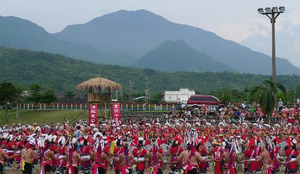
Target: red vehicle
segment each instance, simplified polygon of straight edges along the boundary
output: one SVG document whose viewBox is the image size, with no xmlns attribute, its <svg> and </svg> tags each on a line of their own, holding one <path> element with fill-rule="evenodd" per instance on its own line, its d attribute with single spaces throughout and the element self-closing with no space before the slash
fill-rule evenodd
<svg viewBox="0 0 300 174">
<path fill-rule="evenodd" d="M 190 96 L 187 102 L 187 106 L 192 106 L 196 105 L 200 106 L 204 104 L 205 105 L 220 105 L 220 101 L 214 96 L 208 95 L 193 95 L 191 96 Z"/>
</svg>

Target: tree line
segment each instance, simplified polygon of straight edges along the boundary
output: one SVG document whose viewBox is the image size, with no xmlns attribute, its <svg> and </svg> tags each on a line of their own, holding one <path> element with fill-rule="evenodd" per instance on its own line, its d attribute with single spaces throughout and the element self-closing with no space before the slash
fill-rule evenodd
<svg viewBox="0 0 300 174">
<path fill-rule="evenodd" d="M 34 103 L 35 107 L 39 103 L 51 103 L 57 101 L 58 98 L 56 97 L 54 89 L 47 89 L 42 87 L 42 85 L 36 83 L 31 85 L 29 89 L 25 89 L 5 80 L 1 82 L 0 83 L 0 104 L 5 111 L 5 117 L 7 122 L 8 120 L 8 110 L 12 108 L 18 104 L 18 103 L 22 103 L 29 102 Z"/>
<path fill-rule="evenodd" d="M 270 79 L 271 80 L 266 80 L 262 83 L 258 85 L 254 85 L 249 88 L 245 88 L 244 90 L 228 89 L 220 89 L 212 91 L 205 93 L 201 93 L 200 91 L 196 91 L 197 94 L 210 94 L 215 96 L 225 105 L 244 102 L 251 103 L 259 103 L 262 109 L 266 115 L 271 116 L 273 109 L 277 106 L 277 101 L 280 97 L 286 105 L 290 102 L 295 102 L 296 98 L 298 98 L 300 94 L 300 85 L 293 89 L 287 90 L 284 85 L 278 82 L 274 82 Z M 76 94 L 72 91 L 66 91 L 63 97 L 58 97 L 56 94 L 54 89 L 50 88 L 44 88 L 41 84 L 35 83 L 30 85 L 29 89 L 25 89 L 5 80 L 0 83 L 0 104 L 5 111 L 5 117 L 7 122 L 8 118 L 8 110 L 14 107 L 20 103 L 33 103 L 36 109 L 37 103 L 52 103 L 57 101 L 60 99 L 76 99 Z M 150 97 L 150 103 L 159 103 L 163 102 L 163 92 L 154 92 Z M 120 98 L 120 102 L 133 102 L 131 98 L 131 101 L 127 92 Z M 132 97 L 141 96 L 144 94 L 142 93 L 133 93 Z"/>
</svg>

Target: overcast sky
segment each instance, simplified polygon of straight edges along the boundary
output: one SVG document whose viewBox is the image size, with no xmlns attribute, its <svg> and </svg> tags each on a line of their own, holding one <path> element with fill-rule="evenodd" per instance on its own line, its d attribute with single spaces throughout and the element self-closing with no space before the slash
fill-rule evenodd
<svg viewBox="0 0 300 174">
<path fill-rule="evenodd" d="M 143 9 L 151 11 L 173 22 L 195 26 L 213 32 L 226 39 L 235 41 L 252 49 L 258 51 L 271 55 L 271 25 L 267 17 L 257 13 L 257 8 L 262 7 L 285 6 L 287 11 L 278 17 L 276 26 L 277 52 L 277 56 L 286 58 L 299 67 L 300 67 L 300 0 L 0 0 L 0 16 L 14 16 L 29 20 L 45 28 L 48 32 L 53 33 L 63 30 L 66 26 L 71 24 L 86 23 L 94 18 L 102 15 L 120 10 L 134 10 Z"/>
</svg>

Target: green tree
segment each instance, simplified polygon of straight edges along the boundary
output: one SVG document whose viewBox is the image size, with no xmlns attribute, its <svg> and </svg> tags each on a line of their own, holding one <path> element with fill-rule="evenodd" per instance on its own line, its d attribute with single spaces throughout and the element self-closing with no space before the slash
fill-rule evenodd
<svg viewBox="0 0 300 174">
<path fill-rule="evenodd" d="M 300 85 L 297 85 L 295 88 L 295 92 L 296 98 L 300 98 Z"/>
<path fill-rule="evenodd" d="M 270 79 L 271 80 L 265 80 L 262 85 L 256 86 L 253 87 L 250 94 L 252 96 L 257 96 L 260 103 L 262 109 L 265 114 L 266 114 L 270 125 L 270 118 L 273 111 L 276 106 L 277 102 L 277 96 L 280 91 L 284 93 L 286 93 L 286 89 L 282 84 L 278 82 L 274 82 Z"/>
<path fill-rule="evenodd" d="M 257 87 L 258 89 L 258 86 L 257 85 L 253 85 L 250 89 L 245 89 L 245 90 L 247 97 L 247 101 L 249 102 L 253 102 L 254 106 L 255 105 L 254 107 L 256 107 L 256 105 L 259 99 L 260 99 L 260 95 L 257 91 L 257 93 L 254 92 Z"/>
<path fill-rule="evenodd" d="M 201 91 L 199 90 L 195 90 L 195 94 L 198 95 L 202 94 L 201 93 Z"/>
<path fill-rule="evenodd" d="M 71 99 L 75 97 L 75 93 L 72 91 L 67 91 L 64 96 L 65 99 Z"/>
<path fill-rule="evenodd" d="M 15 103 L 18 99 L 22 91 L 13 84 L 9 82 L 5 81 L 4 81 L 0 83 L 0 103 L 3 107 L 5 110 L 5 114 L 6 122 L 8 122 L 8 113 L 9 105 Z"/>
<path fill-rule="evenodd" d="M 152 103 L 162 103 L 163 101 L 163 94 L 161 92 L 157 92 L 151 96 L 150 101 Z"/>
<path fill-rule="evenodd" d="M 37 104 L 42 102 L 42 101 L 44 98 L 42 92 L 43 89 L 41 85 L 36 83 L 34 85 L 33 83 L 30 87 L 30 95 L 28 96 L 28 100 L 32 101 L 33 103 L 34 101 L 35 109 L 37 109 Z"/>
<path fill-rule="evenodd" d="M 51 103 L 57 101 L 57 96 L 56 98 L 54 89 L 49 89 L 42 95 L 42 99 L 41 102 L 46 103 Z"/>
<path fill-rule="evenodd" d="M 231 91 L 228 89 L 223 89 L 221 90 L 217 90 L 215 93 L 216 97 L 219 99 L 222 104 L 226 105 L 230 104 L 228 103 L 231 102 L 233 98 Z"/>
<path fill-rule="evenodd" d="M 295 92 L 295 90 L 291 88 L 289 89 L 285 92 L 279 91 L 281 92 L 278 92 L 277 96 L 278 100 L 280 97 L 286 106 L 287 105 L 290 107 L 294 107 L 294 105 L 292 104 L 296 103 Z"/>
</svg>

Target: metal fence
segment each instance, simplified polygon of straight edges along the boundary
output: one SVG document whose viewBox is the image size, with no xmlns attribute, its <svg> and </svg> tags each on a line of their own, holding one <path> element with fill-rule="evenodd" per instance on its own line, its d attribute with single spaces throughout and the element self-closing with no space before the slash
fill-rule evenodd
<svg viewBox="0 0 300 174">
<path fill-rule="evenodd" d="M 89 104 L 85 103 L 86 104 L 77 104 L 57 103 L 49 104 L 41 103 L 36 105 L 29 103 L 25 103 L 27 104 L 20 104 L 18 105 L 18 109 L 23 110 L 69 110 L 85 110 L 89 109 Z M 130 111 L 169 111 L 176 108 L 178 104 L 165 104 L 167 103 L 161 104 L 152 104 L 134 103 L 121 103 L 121 110 Z M 98 109 L 108 109 L 109 105 L 108 104 L 103 106 L 98 107 Z"/>
</svg>

